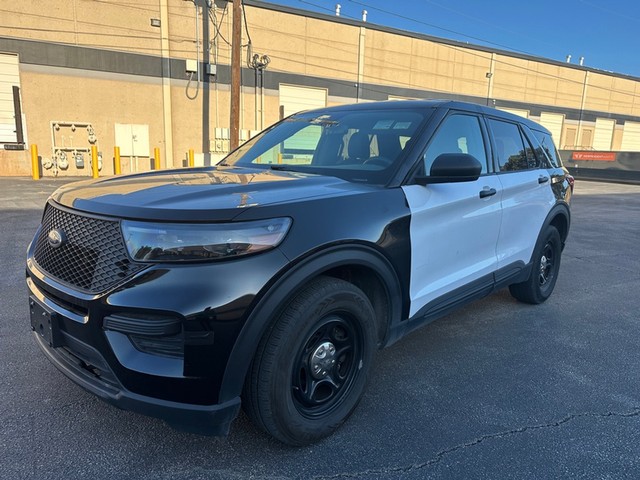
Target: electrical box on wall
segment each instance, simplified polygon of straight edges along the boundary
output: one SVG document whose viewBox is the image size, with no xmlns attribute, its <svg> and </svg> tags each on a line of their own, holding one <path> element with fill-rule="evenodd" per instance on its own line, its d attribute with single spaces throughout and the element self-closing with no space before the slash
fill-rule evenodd
<svg viewBox="0 0 640 480">
<path fill-rule="evenodd" d="M 115 145 L 119 147 L 121 156 L 140 157 L 150 157 L 151 150 L 149 140 L 149 125 L 145 124 L 119 124 L 114 124 L 115 136 Z"/>
<path fill-rule="evenodd" d="M 185 69 L 187 73 L 193 73 L 197 72 L 197 60 L 191 59 L 186 59 L 185 64 Z"/>
</svg>

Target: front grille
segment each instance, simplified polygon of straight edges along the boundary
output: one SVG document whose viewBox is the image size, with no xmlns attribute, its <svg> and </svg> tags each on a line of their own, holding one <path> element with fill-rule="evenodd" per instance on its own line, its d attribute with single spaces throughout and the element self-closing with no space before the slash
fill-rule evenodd
<svg viewBox="0 0 640 480">
<path fill-rule="evenodd" d="M 34 252 L 34 259 L 41 269 L 56 279 L 88 293 L 100 293 L 141 270 L 144 266 L 130 262 L 126 250 L 118 221 L 83 216 L 59 209 L 49 204 L 46 209 L 41 229 Z M 67 240 L 57 248 L 52 247 L 48 240 L 48 232 L 55 229 L 62 231 Z"/>
</svg>

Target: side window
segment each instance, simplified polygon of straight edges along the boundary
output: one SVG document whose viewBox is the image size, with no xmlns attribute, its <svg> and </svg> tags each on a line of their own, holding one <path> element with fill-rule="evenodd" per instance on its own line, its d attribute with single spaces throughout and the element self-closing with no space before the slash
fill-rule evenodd
<svg viewBox="0 0 640 480">
<path fill-rule="evenodd" d="M 546 133 L 538 131 L 533 131 L 536 138 L 540 144 L 540 148 L 544 151 L 550 162 L 553 167 L 558 168 L 562 166 L 562 162 L 560 156 L 550 135 Z"/>
<path fill-rule="evenodd" d="M 523 140 L 519 127 L 513 123 L 490 119 L 489 121 L 494 138 L 496 149 L 496 154 L 500 171 L 505 172 L 525 170 L 538 168 L 538 162 L 532 148 L 528 142 Z"/>
<path fill-rule="evenodd" d="M 455 114 L 446 118 L 443 123 L 435 134 L 424 155 L 424 166 L 426 175 L 430 174 L 431 167 L 435 159 L 440 155 L 446 153 L 465 153 L 473 156 L 482 164 L 482 174 L 487 173 L 487 160 L 484 141 L 478 117 L 470 115 L 459 114 Z"/>
</svg>

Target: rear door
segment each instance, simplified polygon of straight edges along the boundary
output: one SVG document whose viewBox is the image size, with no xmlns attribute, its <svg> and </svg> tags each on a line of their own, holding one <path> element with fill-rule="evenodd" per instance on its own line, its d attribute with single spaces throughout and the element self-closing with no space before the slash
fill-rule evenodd
<svg viewBox="0 0 640 480">
<path fill-rule="evenodd" d="M 555 198 L 551 189 L 551 177 L 543 161 L 537 158 L 531 145 L 522 132 L 518 123 L 500 119 L 490 118 L 488 123 L 493 136 L 497 175 L 502 187 L 502 223 L 497 245 L 497 269 L 509 266 L 528 264 L 530 260 L 539 233 L 548 214 L 555 203 Z"/>
<path fill-rule="evenodd" d="M 479 116 L 464 112 L 453 112 L 444 119 L 429 144 L 422 158 L 422 174 L 429 174 L 432 162 L 442 153 L 467 153 L 473 155 L 482 165 L 482 174 L 477 181 L 422 186 L 418 185 L 408 185 L 403 187 L 411 213 L 410 235 L 411 241 L 410 316 L 426 314 L 438 305 L 447 303 L 478 289 L 491 288 L 493 284 L 492 273 L 497 266 L 496 247 L 501 220 L 501 185 L 490 165 L 484 125 Z"/>
</svg>

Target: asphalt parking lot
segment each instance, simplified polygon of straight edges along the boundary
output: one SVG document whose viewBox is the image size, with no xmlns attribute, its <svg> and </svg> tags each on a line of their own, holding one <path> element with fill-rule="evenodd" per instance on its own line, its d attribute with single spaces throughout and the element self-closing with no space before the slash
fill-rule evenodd
<svg viewBox="0 0 640 480">
<path fill-rule="evenodd" d="M 234 422 L 229 438 L 209 438 L 176 432 L 161 421 L 114 409 L 70 382 L 49 363 L 31 338 L 23 266 L 26 247 L 36 229 L 46 197 L 65 180 L 0 179 L 0 458 L 0 479 L 34 478 L 241 479 L 353 478 L 380 479 L 466 478 L 639 478 L 640 468 L 640 186 L 577 182 L 573 206 L 573 222 L 556 289 L 549 301 L 539 307 L 519 304 L 504 290 L 428 326 L 378 354 L 367 393 L 353 416 L 335 435 L 312 447 L 297 449 L 286 448 L 256 431 L 243 414 Z"/>
</svg>

